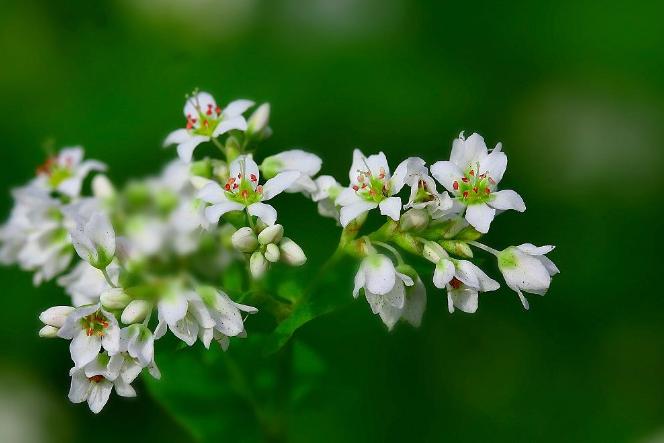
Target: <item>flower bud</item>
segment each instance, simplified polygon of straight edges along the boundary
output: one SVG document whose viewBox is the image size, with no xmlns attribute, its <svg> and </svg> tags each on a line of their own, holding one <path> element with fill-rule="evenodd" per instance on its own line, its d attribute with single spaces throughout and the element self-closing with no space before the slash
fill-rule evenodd
<svg viewBox="0 0 664 443">
<path fill-rule="evenodd" d="M 400 219 L 400 226 L 402 231 L 407 231 L 411 230 L 418 231 L 425 229 L 428 225 L 430 221 L 430 216 L 427 210 L 421 209 L 412 208 L 403 214 Z"/>
<path fill-rule="evenodd" d="M 271 243 L 266 246 L 266 247 L 264 255 L 267 260 L 274 263 L 278 261 L 280 257 L 280 253 L 279 248 L 276 244 L 272 243 Z"/>
<path fill-rule="evenodd" d="M 247 133 L 251 134 L 255 134 L 259 133 L 264 130 L 267 126 L 269 121 L 270 113 L 270 107 L 269 103 L 263 103 L 257 108 L 249 118 L 247 122 Z"/>
<path fill-rule="evenodd" d="M 258 242 L 262 245 L 266 245 L 272 243 L 277 243 L 283 238 L 283 234 L 284 230 L 282 225 L 278 224 L 274 224 L 276 225 L 269 226 L 262 230 L 258 236 Z"/>
<path fill-rule="evenodd" d="M 48 325 L 46 325 L 40 329 L 38 333 L 40 337 L 45 338 L 53 338 L 57 337 L 57 334 L 59 330 L 59 328 Z"/>
<path fill-rule="evenodd" d="M 55 306 L 48 309 L 40 314 L 39 319 L 46 325 L 58 328 L 62 327 L 68 315 L 76 309 L 70 306 Z"/>
<path fill-rule="evenodd" d="M 473 258 L 473 253 L 469 245 L 465 242 L 457 240 L 446 240 L 441 242 L 441 244 L 445 250 L 454 255 L 464 258 Z"/>
<path fill-rule="evenodd" d="M 432 241 L 425 241 L 422 253 L 423 257 L 433 263 L 438 263 L 443 259 L 448 257 L 447 253 L 441 245 Z"/>
<path fill-rule="evenodd" d="M 132 298 L 124 292 L 122 288 L 113 288 L 102 293 L 100 297 L 100 301 L 103 307 L 110 310 L 117 310 L 124 309 L 132 300 Z"/>
<path fill-rule="evenodd" d="M 256 251 L 251 255 L 250 260 L 250 271 L 253 277 L 257 279 L 262 277 L 265 273 L 269 267 L 269 263 L 264 256 L 260 251 Z"/>
<path fill-rule="evenodd" d="M 234 247 L 238 250 L 245 253 L 251 253 L 256 249 L 258 245 L 258 241 L 255 232 L 249 227 L 243 227 L 238 230 L 232 235 L 231 240 Z"/>
<path fill-rule="evenodd" d="M 127 324 L 132 324 L 142 322 L 152 310 L 152 304 L 144 300 L 134 300 L 126 306 L 121 315 L 121 319 L 122 323 Z"/>
<path fill-rule="evenodd" d="M 70 234 L 74 248 L 80 257 L 94 267 L 100 269 L 104 269 L 110 264 L 114 257 L 116 246 L 116 241 L 114 229 L 107 215 L 101 212 L 95 212 L 86 220 L 79 220 L 75 229 L 70 230 Z"/>
<path fill-rule="evenodd" d="M 299 245 L 290 239 L 285 236 L 280 243 L 281 259 L 288 264 L 292 266 L 300 266 L 304 264 L 307 259 L 303 251 Z"/>
<path fill-rule="evenodd" d="M 92 183 L 92 190 L 95 197 L 99 199 L 106 200 L 114 198 L 116 194 L 116 192 L 112 184 L 106 175 L 98 174 L 93 178 Z"/>
</svg>

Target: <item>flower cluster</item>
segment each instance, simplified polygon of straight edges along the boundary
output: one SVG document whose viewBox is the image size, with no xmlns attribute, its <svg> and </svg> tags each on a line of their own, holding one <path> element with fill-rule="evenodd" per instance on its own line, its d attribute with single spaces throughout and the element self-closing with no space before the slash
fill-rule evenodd
<svg viewBox="0 0 664 443">
<path fill-rule="evenodd" d="M 287 150 L 255 161 L 256 148 L 271 135 L 269 104 L 262 104 L 246 117 L 254 102 L 239 99 L 222 108 L 209 93 L 195 91 L 184 105 L 185 126 L 167 135 L 165 146 L 177 145 L 178 158 L 169 163 L 159 175 L 114 186 L 104 174 L 105 165 L 95 160 L 83 160 L 83 148 L 66 148 L 39 167 L 35 179 L 13 191 L 15 206 L 0 232 L 0 262 L 33 272 L 35 285 L 54 278 L 70 298 L 66 303 L 48 308 L 40 316 L 42 337 L 68 339 L 72 363 L 69 399 L 76 403 L 85 402 L 97 414 L 107 402 L 113 389 L 120 396 L 136 396 L 132 383 L 143 371 L 158 379 L 161 375 L 156 363 L 155 342 L 169 335 L 191 347 L 198 341 L 208 349 L 214 340 L 226 351 L 232 339 L 246 337 L 245 322 L 260 309 L 281 322 L 294 308 L 277 297 L 271 298 L 266 278 L 273 267 L 301 267 L 308 260 L 303 250 L 279 222 L 274 200 L 282 193 L 298 193 L 317 204 L 320 215 L 334 219 L 343 228 L 335 257 L 348 256 L 358 261 L 353 297 L 363 294 L 373 311 L 391 330 L 400 319 L 419 327 L 427 304 L 426 284 L 402 255 L 404 251 L 433 264 L 432 286 L 446 290 L 449 310 L 476 311 L 479 293 L 498 289 L 499 284 L 473 263 L 473 247 L 493 254 L 508 286 L 529 306 L 523 293 L 545 294 L 557 269 L 546 256 L 554 247 L 525 244 L 498 251 L 477 241 L 487 232 L 495 215 L 509 209 L 525 211 L 523 200 L 515 191 L 497 189 L 508 163 L 500 145 L 489 151 L 479 134 L 454 140 L 450 161 L 438 161 L 428 168 L 422 159 L 414 157 L 401 161 L 392 174 L 384 153 L 367 156 L 355 149 L 346 188 L 330 175 L 318 175 L 323 163 L 318 156 L 300 149 Z M 387 220 L 374 232 L 362 232 L 369 212 L 375 208 Z M 194 159 L 195 148 L 203 143 L 212 143 L 220 155 Z M 234 284 L 226 283 L 239 267 L 242 275 Z M 399 195 L 408 188 L 406 201 Z"/>
</svg>

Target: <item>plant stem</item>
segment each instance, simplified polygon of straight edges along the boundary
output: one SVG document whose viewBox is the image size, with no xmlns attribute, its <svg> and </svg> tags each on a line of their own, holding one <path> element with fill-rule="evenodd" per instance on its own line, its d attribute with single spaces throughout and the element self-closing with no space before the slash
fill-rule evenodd
<svg viewBox="0 0 664 443">
<path fill-rule="evenodd" d="M 373 241 L 372 243 L 376 245 L 384 248 L 391 252 L 395 257 L 396 258 L 399 265 L 403 265 L 404 261 L 402 257 L 398 251 L 392 246 L 386 243 L 379 241 Z"/>
<path fill-rule="evenodd" d="M 101 270 L 101 271 L 105 279 L 110 286 L 114 288 L 117 288 L 118 286 L 114 284 L 109 275 L 106 268 L 102 269 Z"/>
<path fill-rule="evenodd" d="M 217 147 L 227 159 L 228 156 L 226 150 L 226 148 L 215 138 L 211 138 L 211 140 Z"/>
<path fill-rule="evenodd" d="M 485 251 L 497 256 L 501 253 L 500 252 L 488 246 L 483 244 L 476 241 L 467 241 L 467 243 Z"/>
</svg>

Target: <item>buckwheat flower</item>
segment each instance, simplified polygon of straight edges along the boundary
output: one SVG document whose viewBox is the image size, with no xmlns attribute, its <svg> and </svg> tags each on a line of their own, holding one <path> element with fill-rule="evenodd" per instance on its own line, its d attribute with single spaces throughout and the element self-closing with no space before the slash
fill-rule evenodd
<svg viewBox="0 0 664 443">
<path fill-rule="evenodd" d="M 510 247 L 497 254 L 499 268 L 503 275 L 508 286 L 517 293 L 525 309 L 529 309 L 529 304 L 522 292 L 543 295 L 548 291 L 552 276 L 559 273 L 559 271 L 555 264 L 545 255 L 553 250 L 554 246 L 549 245 L 537 247 L 530 243 L 526 243 L 515 247 Z"/>
<path fill-rule="evenodd" d="M 186 100 L 183 112 L 186 118 L 186 127 L 175 131 L 169 134 L 164 142 L 164 146 L 176 144 L 179 157 L 182 161 L 187 163 L 191 162 L 192 156 L 195 149 L 199 144 L 209 141 L 231 130 L 239 130 L 243 131 L 247 129 L 247 123 L 242 114 L 255 103 L 248 100 L 237 100 L 230 103 L 223 109 L 218 105 L 212 95 L 206 92 L 200 92 Z"/>
<path fill-rule="evenodd" d="M 74 367 L 70 372 L 72 379 L 68 398 L 74 403 L 81 403 L 87 401 L 90 410 L 97 415 L 107 403 L 114 387 L 117 394 L 124 397 L 135 397 L 136 393 L 130 384 L 139 373 L 129 375 L 123 371 L 124 358 L 119 354 L 112 356 L 102 353 L 83 367 Z"/>
<path fill-rule="evenodd" d="M 59 337 L 71 340 L 70 347 L 71 357 L 77 368 L 83 367 L 94 359 L 103 347 L 111 355 L 117 353 L 120 348 L 120 330 L 116 318 L 111 314 L 102 308 L 100 304 L 81 306 L 68 315 L 62 327 L 58 332 Z"/>
<path fill-rule="evenodd" d="M 121 330 L 121 348 L 125 351 L 138 362 L 140 366 L 145 367 L 149 366 L 154 360 L 154 338 L 152 333 L 144 324 L 133 324 Z"/>
<path fill-rule="evenodd" d="M 96 268 L 101 269 L 105 269 L 111 262 L 115 253 L 115 233 L 108 216 L 101 212 L 95 212 L 88 220 L 79 220 L 76 229 L 70 231 L 73 245 L 79 256 Z"/>
<path fill-rule="evenodd" d="M 106 171 L 106 165 L 96 160 L 87 160 L 83 161 L 84 152 L 82 147 L 63 148 L 56 156 L 48 158 L 37 170 L 37 183 L 47 189 L 56 191 L 69 197 L 75 197 L 79 196 L 83 181 L 91 171 Z"/>
<path fill-rule="evenodd" d="M 395 196 L 403 188 L 407 170 L 407 163 L 403 162 L 396 168 L 394 176 L 390 176 L 390 170 L 385 155 L 381 153 L 367 157 L 359 150 L 355 149 L 353 155 L 353 162 L 349 172 L 350 186 L 342 190 L 335 203 L 340 206 L 340 222 L 343 227 L 347 226 L 352 220 L 374 208 L 379 208 L 381 213 L 397 221 L 399 220 L 401 205 L 401 198 Z"/>
<path fill-rule="evenodd" d="M 337 198 L 344 188 L 338 183 L 334 177 L 327 175 L 318 176 L 314 181 L 316 186 L 316 191 L 311 194 L 312 201 L 317 202 L 318 211 L 321 216 L 333 218 L 339 221 L 339 210 L 335 202 Z"/>
<path fill-rule="evenodd" d="M 252 314 L 258 312 L 256 308 L 251 306 L 240 304 L 235 302 L 224 292 L 208 286 L 198 287 L 197 292 L 205 308 L 214 322 L 214 326 L 200 329 L 199 336 L 205 347 L 208 348 L 212 339 L 217 340 L 225 351 L 227 347 L 227 341 L 229 337 L 241 337 L 246 336 L 246 333 L 242 317 L 242 313 L 247 313 Z"/>
<path fill-rule="evenodd" d="M 379 254 L 373 254 L 363 260 L 355 277 L 353 295 L 357 299 L 360 289 L 364 289 L 364 295 L 374 314 L 378 314 L 390 331 L 401 316 L 405 303 L 405 287 L 414 285 L 412 278 L 404 274 L 397 272 L 391 260 L 386 256 Z"/>
<path fill-rule="evenodd" d="M 275 155 L 265 158 L 261 164 L 260 168 L 265 178 L 269 179 L 284 171 L 297 171 L 301 174 L 298 179 L 285 189 L 285 192 L 293 193 L 298 192 L 309 194 L 316 192 L 317 188 L 316 184 L 312 178 L 320 171 L 322 164 L 321 158 L 314 154 L 298 149 L 284 151 Z"/>
<path fill-rule="evenodd" d="M 221 216 L 227 212 L 245 210 L 249 215 L 259 217 L 266 225 L 272 225 L 276 222 L 277 216 L 276 209 L 268 204 L 264 203 L 282 192 L 296 181 L 302 173 L 295 171 L 284 171 L 266 181 L 264 185 L 259 185 L 259 169 L 251 155 L 242 155 L 230 164 L 230 177 L 223 188 L 216 182 L 210 182 L 199 192 L 198 198 L 212 205 L 205 209 L 205 215 L 210 223 L 217 224 Z"/>
<path fill-rule="evenodd" d="M 448 305 L 449 312 L 453 313 L 455 307 L 464 312 L 471 313 L 476 312 L 478 305 L 479 293 L 497 290 L 500 286 L 497 282 L 489 277 L 478 267 L 469 261 L 461 260 L 454 260 L 454 271 L 450 278 L 449 268 L 442 271 L 445 275 L 438 279 L 434 278 L 434 285 L 440 288 L 445 287 L 447 291 Z"/>
<path fill-rule="evenodd" d="M 465 218 L 478 232 L 487 233 L 491 223 L 496 214 L 496 210 L 504 210 L 513 209 L 523 213 L 526 208 L 522 198 L 515 191 L 509 190 L 498 191 L 497 187 L 503 176 L 507 165 L 507 157 L 501 150 L 501 144 L 497 145 L 491 152 L 488 151 L 483 138 L 475 132 L 466 140 L 462 133 L 453 143 L 450 161 L 440 161 L 431 166 L 431 173 L 454 197 L 457 203 L 465 207 Z"/>
<path fill-rule="evenodd" d="M 411 188 L 409 199 L 404 208 L 427 209 L 434 219 L 438 219 L 446 215 L 453 205 L 452 200 L 447 192 L 438 193 L 435 181 L 429 174 L 429 171 L 423 159 L 416 157 L 412 157 L 406 160 L 407 168 L 407 172 L 405 180 L 405 184 Z"/>
</svg>

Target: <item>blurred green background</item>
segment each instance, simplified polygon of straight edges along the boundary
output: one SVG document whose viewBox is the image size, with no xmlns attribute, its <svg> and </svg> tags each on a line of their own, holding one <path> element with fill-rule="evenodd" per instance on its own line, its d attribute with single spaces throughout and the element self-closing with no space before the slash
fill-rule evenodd
<svg viewBox="0 0 664 443">
<path fill-rule="evenodd" d="M 4 2 L 0 14 L 0 134 L 2 142 L 0 213 L 4 219 L 11 208 L 10 188 L 28 180 L 44 157 L 43 145 L 84 144 L 88 156 L 106 161 L 116 183 L 154 173 L 176 153 L 159 147 L 167 132 L 182 125 L 183 95 L 196 87 L 212 92 L 223 103 L 239 97 L 272 102 L 274 135 L 257 156 L 301 146 L 324 158 L 324 171 L 345 181 L 353 147 L 386 151 L 393 167 L 404 157 L 418 154 L 430 162 L 448 157 L 452 139 L 462 130 L 480 132 L 491 146 L 502 140 L 510 161 L 504 187 L 518 190 L 528 205 L 526 214 L 506 213 L 496 220 L 488 242 L 497 247 L 526 242 L 558 245 L 551 257 L 561 269 L 546 297 L 531 296 L 531 312 L 524 312 L 515 295 L 507 289 L 482 297 L 477 315 L 447 314 L 445 296 L 431 287 L 423 327 L 416 331 L 402 324 L 389 334 L 362 300 L 309 324 L 297 333 L 298 341 L 314 351 L 324 367 L 301 409 L 291 417 L 289 436 L 292 441 L 609 442 L 664 442 L 664 301 L 660 286 L 664 127 L 664 3 L 635 1 L 471 2 L 387 0 L 214 0 L 36 1 Z M 98 417 L 67 401 L 69 358 L 65 341 L 39 340 L 39 311 L 68 300 L 54 284 L 33 289 L 30 274 L 3 267 L 0 318 L 0 441 L 12 442 L 191 441 L 190 433 L 138 383 L 138 399 L 113 398 Z M 281 221 L 310 256 L 309 273 L 334 249 L 335 224 L 315 216 L 315 207 L 291 195 L 277 202 Z M 241 419 L 220 432 L 237 441 L 249 440 L 254 431 Z M 339 297 L 350 297 L 351 273 L 339 280 Z M 188 409 L 186 389 L 179 398 Z M 219 404 L 218 416 L 231 415 Z"/>
</svg>

